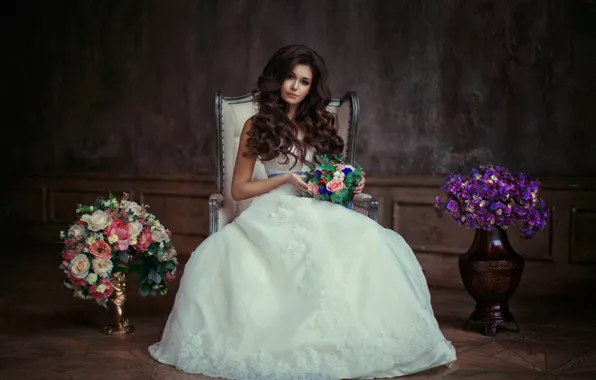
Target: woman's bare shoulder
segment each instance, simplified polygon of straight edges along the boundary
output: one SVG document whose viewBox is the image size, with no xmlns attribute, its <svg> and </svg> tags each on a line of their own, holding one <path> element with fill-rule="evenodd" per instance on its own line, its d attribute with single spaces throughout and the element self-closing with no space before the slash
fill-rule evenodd
<svg viewBox="0 0 596 380">
<path fill-rule="evenodd" d="M 247 132 L 251 130 L 252 129 L 254 116 L 253 116 L 249 118 L 245 121 L 243 128 L 243 132 Z"/>
</svg>

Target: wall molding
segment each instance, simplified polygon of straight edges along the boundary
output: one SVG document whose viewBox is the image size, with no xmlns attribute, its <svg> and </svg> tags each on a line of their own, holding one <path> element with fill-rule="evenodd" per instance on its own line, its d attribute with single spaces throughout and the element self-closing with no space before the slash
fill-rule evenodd
<svg viewBox="0 0 596 380">
<path fill-rule="evenodd" d="M 110 191 L 117 193 L 128 192 L 132 199 L 149 204 L 152 210 L 173 233 L 173 238 L 181 256 L 186 257 L 208 236 L 208 196 L 215 191 L 215 177 L 207 175 L 176 174 L 168 175 L 142 175 L 99 173 L 55 173 L 44 175 L 13 176 L 0 186 L 3 196 L 0 206 L 4 227 L 2 232 L 40 243 L 59 244 L 58 232 L 74 220 L 76 203 L 90 203 L 98 196 L 107 197 Z M 530 241 L 519 239 L 514 232 L 510 232 L 510 238 L 515 249 L 526 258 L 527 264 L 519 291 L 523 293 L 558 294 L 594 293 L 596 272 L 596 235 L 592 231 L 596 221 L 596 208 L 592 205 L 596 194 L 596 178 L 552 178 L 543 180 L 543 195 L 551 208 L 552 216 L 547 228 Z M 432 207 L 432 201 L 439 191 L 443 178 L 432 176 L 414 176 L 382 177 L 368 176 L 366 191 L 380 200 L 379 223 L 400 233 L 413 249 L 425 271 L 430 286 L 462 288 L 458 267 L 458 259 L 470 246 L 474 232 L 460 227 L 447 217 L 438 219 Z"/>
</svg>

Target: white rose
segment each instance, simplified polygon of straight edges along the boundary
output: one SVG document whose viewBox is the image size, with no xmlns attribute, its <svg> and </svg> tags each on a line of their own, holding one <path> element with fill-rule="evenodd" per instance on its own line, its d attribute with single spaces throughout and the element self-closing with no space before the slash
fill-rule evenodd
<svg viewBox="0 0 596 380">
<path fill-rule="evenodd" d="M 157 242 L 168 241 L 166 240 L 170 237 L 167 235 L 166 229 L 161 225 L 156 226 L 151 228 L 151 233 L 152 241 Z"/>
<path fill-rule="evenodd" d="M 113 268 L 113 264 L 111 260 L 103 260 L 93 259 L 92 264 L 93 270 L 98 276 L 106 278 L 111 272 Z"/>
<path fill-rule="evenodd" d="M 106 291 L 107 287 L 106 285 L 102 283 L 103 284 L 98 285 L 96 288 L 96 292 L 100 293 L 104 293 Z"/>
<path fill-rule="evenodd" d="M 143 229 L 143 225 L 139 222 L 138 221 L 134 221 L 134 222 L 129 223 L 129 228 L 132 237 L 136 237 L 141 233 Z"/>
<path fill-rule="evenodd" d="M 75 224 L 70 227 L 68 231 L 68 235 L 70 235 L 74 236 L 75 241 L 79 241 L 80 239 L 84 238 L 86 229 L 85 228 L 85 227 L 79 224 Z"/>
<path fill-rule="evenodd" d="M 175 248 L 172 246 L 165 248 L 165 252 L 167 253 L 167 260 L 171 260 L 177 256 L 177 252 Z"/>
<path fill-rule="evenodd" d="M 86 279 L 89 285 L 91 285 L 97 281 L 98 277 L 98 275 L 94 273 L 90 273 L 87 277 Z"/>
<path fill-rule="evenodd" d="M 122 207 L 128 214 L 129 210 L 133 215 L 138 216 L 142 213 L 142 208 L 138 203 L 130 201 L 123 201 L 122 203 Z"/>
<path fill-rule="evenodd" d="M 88 257 L 84 254 L 78 254 L 71 260 L 69 269 L 73 276 L 77 278 L 82 279 L 86 278 L 89 272 L 90 264 Z"/>
<path fill-rule="evenodd" d="M 105 229 L 110 223 L 111 225 L 112 220 L 111 216 L 103 211 L 99 210 L 94 212 L 90 215 L 86 214 L 80 219 L 88 224 L 88 229 L 94 231 L 99 231 Z"/>
<path fill-rule="evenodd" d="M 73 292 L 73 297 L 75 297 L 83 299 L 89 299 L 89 297 L 85 296 L 80 289 L 76 289 L 74 293 Z"/>
</svg>

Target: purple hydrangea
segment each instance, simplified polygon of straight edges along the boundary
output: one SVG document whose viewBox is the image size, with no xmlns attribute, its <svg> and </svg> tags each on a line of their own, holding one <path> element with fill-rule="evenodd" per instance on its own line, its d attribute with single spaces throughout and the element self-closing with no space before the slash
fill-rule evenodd
<svg viewBox="0 0 596 380">
<path fill-rule="evenodd" d="M 440 217 L 443 212 L 449 213 L 459 225 L 473 229 L 493 230 L 498 227 L 505 229 L 517 223 L 522 237 L 530 239 L 539 231 L 544 228 L 549 216 L 549 212 L 545 203 L 539 196 L 540 182 L 521 173 L 516 178 L 505 168 L 497 166 L 487 165 L 472 170 L 468 177 L 452 173 L 446 178 L 441 187 L 442 195 L 435 198 L 434 207 Z"/>
</svg>

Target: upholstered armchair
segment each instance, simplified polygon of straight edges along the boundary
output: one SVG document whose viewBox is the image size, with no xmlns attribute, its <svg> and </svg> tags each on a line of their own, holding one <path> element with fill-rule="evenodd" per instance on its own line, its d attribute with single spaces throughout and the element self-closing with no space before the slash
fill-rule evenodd
<svg viewBox="0 0 596 380">
<path fill-rule="evenodd" d="M 225 97 L 218 91 L 215 98 L 216 124 L 216 179 L 217 193 L 211 195 L 209 201 L 210 234 L 215 233 L 229 223 L 250 205 L 251 200 L 236 202 L 231 195 L 231 184 L 241 131 L 246 120 L 257 113 L 257 109 L 250 94 L 237 97 Z M 357 95 L 352 92 L 348 92 L 340 99 L 333 99 L 328 107 L 337 117 L 339 133 L 345 142 L 345 157 L 352 163 L 355 159 L 355 148 L 357 127 L 359 112 L 359 103 Z M 377 222 L 378 214 L 378 202 L 372 196 L 362 193 L 353 200 L 355 212 L 361 212 Z M 254 168 L 253 179 L 258 180 L 267 178 L 264 166 L 261 162 L 257 161 Z"/>
</svg>

